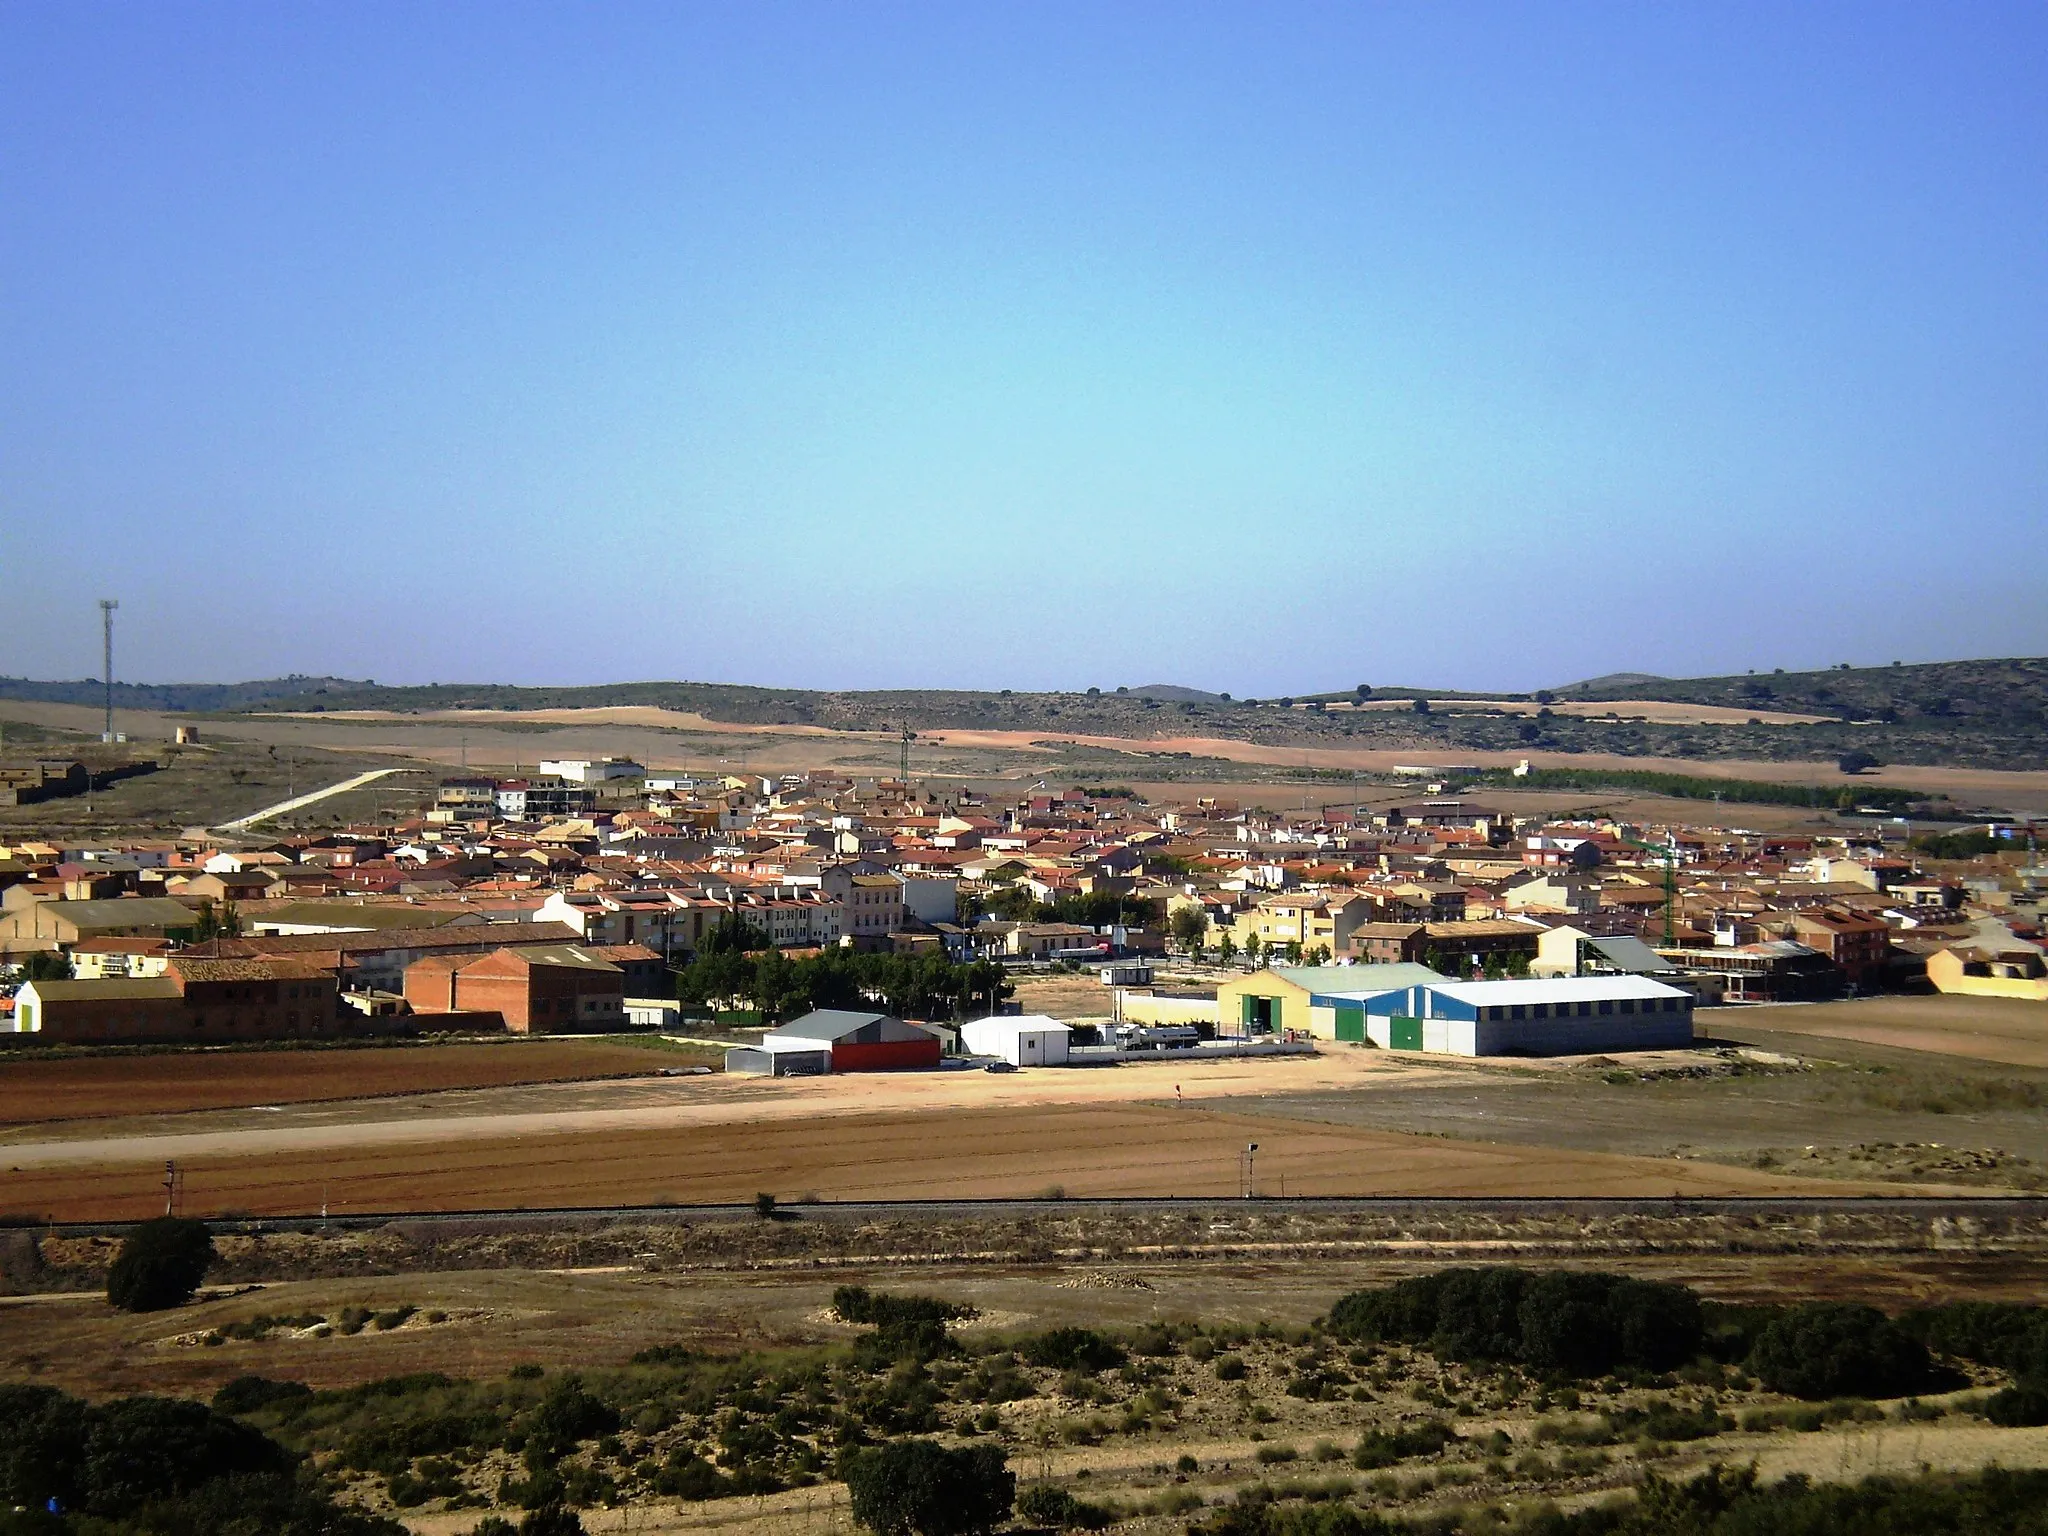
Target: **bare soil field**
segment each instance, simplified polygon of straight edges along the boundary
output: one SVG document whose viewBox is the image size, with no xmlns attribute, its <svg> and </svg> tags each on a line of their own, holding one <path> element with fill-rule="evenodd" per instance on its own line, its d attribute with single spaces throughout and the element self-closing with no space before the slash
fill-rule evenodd
<svg viewBox="0 0 2048 1536">
<path fill-rule="evenodd" d="M 1018 1198 L 1048 1194 L 1235 1196 L 1246 1145 L 1257 1143 L 1255 1183 L 1261 1192 L 1309 1195 L 1691 1196 L 1840 1192 L 1840 1185 L 1713 1164 L 1402 1135 L 1304 1119 L 1127 1104 L 989 1108 L 799 1118 L 491 1136 L 492 1120 L 468 1122 L 476 1133 L 446 1140 L 335 1137 L 297 1157 L 273 1147 L 243 1152 L 242 1145 L 276 1138 L 226 1135 L 177 1159 L 185 1178 L 185 1207 L 194 1214 L 425 1211 L 749 1201 L 762 1190 L 789 1201 L 810 1195 L 842 1200 Z M 1 1149 L 0 1209 L 70 1221 L 138 1218 L 162 1207 L 160 1143 L 92 1143 L 89 1159 L 27 1161 L 20 1146 Z"/>
<path fill-rule="evenodd" d="M 20 1052 L 0 1056 L 0 1126 L 337 1100 L 653 1073 L 666 1063 L 662 1057 L 635 1045 L 590 1040 L 542 1039 L 416 1046 L 307 1050 L 129 1053 L 40 1060 Z"/>
<path fill-rule="evenodd" d="M 1791 1005 L 1733 1012 L 1727 1022 L 1739 1032 L 1745 1026 L 1824 1039 L 1854 1041 L 1898 1049 L 2048 1070 L 2048 1003 L 2009 999 L 1936 995 L 1882 997 L 1825 1004 Z"/>
</svg>

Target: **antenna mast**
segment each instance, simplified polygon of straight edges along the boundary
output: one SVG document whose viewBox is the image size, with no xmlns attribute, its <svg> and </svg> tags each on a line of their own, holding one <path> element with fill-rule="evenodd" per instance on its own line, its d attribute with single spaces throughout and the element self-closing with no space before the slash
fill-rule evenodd
<svg viewBox="0 0 2048 1536">
<path fill-rule="evenodd" d="M 98 602 L 103 618 L 103 661 L 104 711 L 103 742 L 110 743 L 114 740 L 113 719 L 113 615 L 118 606 L 118 600 L 102 598 Z"/>
</svg>

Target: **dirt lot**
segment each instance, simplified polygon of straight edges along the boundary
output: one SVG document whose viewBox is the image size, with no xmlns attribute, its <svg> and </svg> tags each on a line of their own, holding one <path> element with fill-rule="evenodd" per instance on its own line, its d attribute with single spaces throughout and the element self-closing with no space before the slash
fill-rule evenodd
<svg viewBox="0 0 2048 1536">
<path fill-rule="evenodd" d="M 1844 1002 L 1735 1011 L 1713 1017 L 1712 1023 L 1727 1022 L 1733 1034 L 1758 1029 L 2048 1070 L 2048 1003 L 2011 999 L 1929 996 L 1872 998 Z"/>
<path fill-rule="evenodd" d="M 668 1064 L 664 1057 L 638 1045 L 594 1040 L 521 1040 L 438 1045 L 309 1050 L 172 1052 L 87 1056 L 42 1061 L 17 1054 L 0 1056 L 0 1126 L 277 1105 L 646 1074 Z"/>
</svg>

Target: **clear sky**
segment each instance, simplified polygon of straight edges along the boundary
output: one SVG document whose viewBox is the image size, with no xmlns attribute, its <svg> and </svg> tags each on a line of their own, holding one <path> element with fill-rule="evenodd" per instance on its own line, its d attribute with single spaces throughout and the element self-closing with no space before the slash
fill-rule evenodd
<svg viewBox="0 0 2048 1536">
<path fill-rule="evenodd" d="M 120 677 L 161 682 L 328 671 L 389 681 L 585 682 L 675 677 L 799 686 L 1085 687 L 1172 681 L 1254 695 L 1356 684 L 1535 687 L 1619 669 L 1672 673 L 2048 652 L 2048 16 L 2041 3 L 1400 4 L 590 4 L 9 0 L 0 31 L 0 673 L 71 678 L 98 673 L 97 596 L 120 598 Z"/>
</svg>

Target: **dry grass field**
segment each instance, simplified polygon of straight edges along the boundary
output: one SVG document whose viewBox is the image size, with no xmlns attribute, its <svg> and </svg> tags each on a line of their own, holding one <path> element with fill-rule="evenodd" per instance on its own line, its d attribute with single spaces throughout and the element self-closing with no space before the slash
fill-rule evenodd
<svg viewBox="0 0 2048 1536">
<path fill-rule="evenodd" d="M 20 1053 L 0 1057 L 0 1126 L 316 1102 L 644 1074 L 657 1071 L 665 1061 L 641 1046 L 596 1040 L 524 1039 L 425 1046 L 309 1050 L 173 1052 L 83 1056 L 44 1060 Z"/>
<path fill-rule="evenodd" d="M 1973 1411 L 1993 1377 L 1906 1416 L 1893 1405 L 1845 1404 L 1840 1416 L 1796 1429 L 1785 1421 L 1793 1405 L 1716 1366 L 1673 1383 L 1589 1382 L 1560 1395 L 1404 1348 L 1333 1350 L 1303 1330 L 1341 1294 L 1435 1266 L 1384 1259 L 1259 1265 L 1115 1264 L 836 1266 L 799 1274 L 485 1271 L 294 1281 L 201 1301 L 171 1314 L 122 1315 L 90 1297 L 0 1305 L 0 1372 L 92 1396 L 145 1391 L 202 1397 L 244 1373 L 333 1389 L 425 1371 L 498 1382 L 513 1365 L 580 1371 L 602 1389 L 639 1349 L 676 1342 L 726 1359 L 748 1350 L 770 1371 L 783 1361 L 843 1372 L 853 1330 L 830 1315 L 832 1287 L 847 1280 L 969 1304 L 980 1315 L 956 1331 L 971 1352 L 1060 1326 L 1123 1334 L 1165 1323 L 1190 1342 L 1101 1373 L 1027 1370 L 1029 1392 L 985 1416 L 979 1435 L 1003 1446 L 1021 1485 L 1047 1481 L 1124 1510 L 1124 1531 L 1165 1536 L 1259 1483 L 1423 1517 L 1481 1503 L 1576 1502 L 1637 1482 L 1646 1470 L 1685 1478 L 1716 1462 L 1837 1482 L 1886 1471 L 2048 1466 L 2048 1429 L 1996 1429 Z M 1923 1258 L 1707 1256 L 1655 1256 L 1620 1266 L 1644 1277 L 1686 1282 L 1713 1299 L 1759 1303 L 1823 1296 L 1897 1306 L 1957 1297 L 2032 1299 L 2045 1276 L 2039 1265 L 1972 1267 Z M 609 1458 L 633 1494 L 618 1507 L 582 1511 L 590 1532 L 842 1533 L 850 1529 L 844 1487 L 828 1480 L 782 1492 L 694 1503 L 658 1495 L 626 1475 L 636 1457 L 656 1460 L 675 1437 L 709 1437 L 709 1419 L 631 1416 Z M 1404 1456 L 1390 1469 L 1361 1476 L 1348 1454 L 1363 1433 L 1440 1417 L 1453 1432 L 1442 1453 Z M 346 1309 L 411 1311 L 397 1327 L 315 1337 L 302 1330 L 223 1339 L 215 1331 L 265 1315 L 337 1316 Z M 1557 1434 L 1658 1406 L 1728 1416 L 1702 1439 Z M 399 1513 L 421 1536 L 455 1536 L 475 1528 L 479 1509 L 441 1510 L 438 1500 Z M 517 1463 L 499 1452 L 459 1462 L 486 1492 Z M 390 1510 L 384 1478 L 348 1475 L 350 1501 Z M 1306 1369 L 1343 1383 L 1312 1398 L 1288 1390 Z M 973 1356 L 930 1368 L 941 1389 L 964 1375 Z M 1242 1360 L 1241 1380 L 1223 1381 L 1213 1358 Z"/>
</svg>

